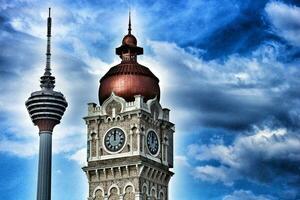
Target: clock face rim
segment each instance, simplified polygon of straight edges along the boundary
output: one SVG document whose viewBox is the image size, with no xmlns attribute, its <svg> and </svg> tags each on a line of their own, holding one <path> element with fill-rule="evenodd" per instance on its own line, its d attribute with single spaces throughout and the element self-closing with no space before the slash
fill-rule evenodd
<svg viewBox="0 0 300 200">
<path fill-rule="evenodd" d="M 103 146 L 106 151 L 111 154 L 116 154 L 122 151 L 126 145 L 125 145 L 127 142 L 127 135 L 125 131 L 120 127 L 110 127 L 112 128 L 108 129 L 104 135 L 102 143 L 103 143 Z M 125 138 L 124 142 L 122 146 L 119 150 L 115 151 L 108 150 L 110 149 L 106 146 L 105 139 L 107 135 L 108 135 L 111 130 L 113 130 L 114 129 L 119 129 L 123 132 L 125 137 L 123 138 Z"/>
<path fill-rule="evenodd" d="M 151 129 L 150 128 L 147 132 L 146 136 L 145 140 L 146 138 L 146 143 L 147 149 L 150 154 L 151 155 L 155 157 L 158 156 L 158 155 L 160 151 L 160 139 L 158 135 L 155 130 Z M 156 136 L 158 141 L 158 145 L 157 152 L 154 154 L 153 155 L 149 148 L 147 140 L 148 140 L 148 136 L 151 131 L 153 131 Z"/>
</svg>

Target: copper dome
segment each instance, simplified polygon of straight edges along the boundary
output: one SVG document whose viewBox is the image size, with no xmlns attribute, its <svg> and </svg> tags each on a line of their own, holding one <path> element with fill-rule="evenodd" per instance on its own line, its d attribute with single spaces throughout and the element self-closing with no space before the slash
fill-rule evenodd
<svg viewBox="0 0 300 200">
<path fill-rule="evenodd" d="M 99 100 L 101 104 L 110 96 L 112 92 L 128 101 L 134 101 L 134 95 L 141 95 L 144 97 L 144 101 L 157 97 L 159 100 L 160 96 L 159 80 L 148 68 L 137 63 L 127 62 L 123 62 L 113 67 L 104 75 L 100 81 L 99 94 Z"/>
<path fill-rule="evenodd" d="M 157 97 L 159 101 L 160 95 L 159 80 L 146 66 L 140 65 L 137 61 L 137 55 L 143 54 L 143 48 L 137 46 L 137 40 L 131 33 L 131 23 L 129 18 L 129 23 L 128 34 L 123 38 L 122 45 L 116 49 L 116 54 L 120 56 L 122 60 L 121 63 L 113 67 L 102 77 L 100 81 L 99 94 L 99 100 L 101 105 L 113 92 L 117 95 L 123 98 L 127 101 L 134 101 L 134 95 L 141 95 L 144 97 L 144 101 Z"/>
</svg>

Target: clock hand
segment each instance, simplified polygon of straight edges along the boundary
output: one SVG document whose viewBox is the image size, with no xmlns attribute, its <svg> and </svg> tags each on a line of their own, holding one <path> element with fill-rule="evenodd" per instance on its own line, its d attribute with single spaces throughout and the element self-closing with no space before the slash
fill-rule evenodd
<svg viewBox="0 0 300 200">
<path fill-rule="evenodd" d="M 152 143 L 154 143 L 154 135 L 152 135 Z"/>
</svg>

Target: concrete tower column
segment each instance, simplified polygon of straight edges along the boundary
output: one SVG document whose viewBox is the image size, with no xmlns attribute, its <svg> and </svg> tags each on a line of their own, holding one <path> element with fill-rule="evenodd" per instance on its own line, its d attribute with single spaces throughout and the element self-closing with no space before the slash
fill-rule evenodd
<svg viewBox="0 0 300 200">
<path fill-rule="evenodd" d="M 50 200 L 51 198 L 51 177 L 52 157 L 52 132 L 48 131 L 41 131 L 40 133 L 39 154 L 38 175 L 37 197 L 37 200 Z"/>
</svg>

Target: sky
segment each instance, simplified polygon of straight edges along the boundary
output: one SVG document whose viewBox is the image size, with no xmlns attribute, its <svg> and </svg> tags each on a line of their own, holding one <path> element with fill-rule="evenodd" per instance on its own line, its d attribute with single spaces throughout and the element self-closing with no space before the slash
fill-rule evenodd
<svg viewBox="0 0 300 200">
<path fill-rule="evenodd" d="M 99 79 L 120 60 L 114 53 L 127 31 L 128 8 L 131 8 L 133 33 L 138 39 L 138 45 L 144 47 L 144 55 L 138 57 L 139 63 L 147 66 L 160 80 L 162 106 L 170 109 L 171 121 L 176 124 L 175 141 L 175 173 L 170 184 L 170 200 L 293 200 L 300 199 L 300 60 L 300 2 L 295 0 L 196 0 L 176 1 L 166 0 L 156 1 L 150 0 L 128 1 L 106 0 L 97 1 L 75 0 L 48 1 L 26 0 L 0 0 L 0 178 L 0 199 L 11 200 L 35 199 L 36 193 L 38 138 L 38 128 L 33 126 L 24 104 L 30 93 L 39 89 L 39 79 L 45 67 L 46 35 L 46 22 L 48 7 L 52 7 L 52 71 L 56 78 L 56 89 L 65 95 L 69 105 L 60 125 L 55 128 L 53 136 L 53 165 L 52 198 L 58 200 L 86 200 L 88 188 L 87 180 L 81 168 L 86 162 L 86 126 L 82 117 L 87 116 L 87 102 L 97 102 Z"/>
</svg>

